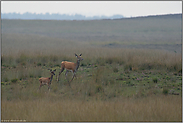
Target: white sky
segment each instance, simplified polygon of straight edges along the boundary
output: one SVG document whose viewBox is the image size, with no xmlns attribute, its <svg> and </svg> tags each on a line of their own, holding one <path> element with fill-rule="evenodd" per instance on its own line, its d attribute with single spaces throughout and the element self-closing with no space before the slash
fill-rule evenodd
<svg viewBox="0 0 183 123">
<path fill-rule="evenodd" d="M 22 13 L 20 14 L 27 12 L 40 14 L 41 13 L 45 14 L 46 13 L 50 13 L 50 14 L 54 13 L 67 14 L 71 15 L 74 14 L 81 14 L 86 16 L 103 15 L 110 16 L 115 14 L 119 14 L 124 16 L 127 17 L 144 16 L 151 15 L 172 14 L 177 13 L 182 13 L 182 1 L 1 1 L 1 13 L 13 13 L 11 12 Z"/>
</svg>

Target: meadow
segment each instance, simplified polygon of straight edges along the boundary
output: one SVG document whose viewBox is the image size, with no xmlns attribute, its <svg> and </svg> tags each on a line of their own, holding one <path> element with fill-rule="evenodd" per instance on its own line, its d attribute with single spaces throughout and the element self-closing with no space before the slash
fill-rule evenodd
<svg viewBox="0 0 183 123">
<path fill-rule="evenodd" d="M 29 20 L 2 20 L 2 38 L 1 61 L 1 121 L 30 121 L 35 122 L 40 121 L 44 122 L 59 121 L 116 121 L 160 121 L 173 121 L 182 121 L 182 59 L 181 50 L 182 46 L 181 41 L 181 22 L 180 18 L 170 16 L 168 19 L 156 17 L 152 18 L 142 18 L 115 20 L 79 21 L 63 21 Z M 74 53 L 81 54 L 83 59 L 74 79 L 71 83 L 71 89 L 68 85 L 67 79 L 65 77 L 65 71 L 61 74 L 59 83 L 57 77 L 63 60 L 77 62 Z M 38 79 L 41 77 L 51 77 L 48 68 L 52 69 L 56 69 L 56 74 L 53 78 L 50 93 L 45 85 L 39 90 L 39 83 Z M 68 73 L 68 79 L 71 79 L 73 73 Z"/>
</svg>

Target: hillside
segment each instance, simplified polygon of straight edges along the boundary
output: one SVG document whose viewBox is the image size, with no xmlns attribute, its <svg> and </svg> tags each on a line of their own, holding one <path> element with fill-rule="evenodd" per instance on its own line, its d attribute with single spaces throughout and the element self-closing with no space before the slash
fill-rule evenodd
<svg viewBox="0 0 183 123">
<path fill-rule="evenodd" d="M 145 19 L 149 18 L 150 19 L 154 18 L 158 19 L 156 18 L 163 19 L 170 19 L 170 18 L 174 19 L 172 18 L 177 19 L 182 19 L 182 14 L 167 14 L 165 15 L 153 15 L 145 16 L 141 16 L 129 18 L 120 18 L 123 19 L 143 19 L 147 18 Z"/>
<path fill-rule="evenodd" d="M 7 36 L 11 36 L 11 34 L 24 35 L 34 35 L 50 37 L 54 38 L 58 38 L 61 40 L 68 40 L 73 41 L 88 42 L 90 46 L 109 47 L 118 47 L 141 48 L 154 48 L 172 50 L 170 51 L 178 50 L 178 52 L 181 52 L 181 29 L 182 15 L 179 14 L 175 15 L 168 15 L 156 16 L 142 17 L 125 19 L 113 20 L 103 20 L 81 21 L 68 21 L 46 20 L 10 20 L 2 19 L 2 34 L 6 34 Z"/>
</svg>

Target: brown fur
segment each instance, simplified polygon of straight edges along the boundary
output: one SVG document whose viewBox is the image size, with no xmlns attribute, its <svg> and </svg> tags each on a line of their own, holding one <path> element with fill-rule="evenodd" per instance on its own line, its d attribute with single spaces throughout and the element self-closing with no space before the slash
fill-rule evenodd
<svg viewBox="0 0 183 123">
<path fill-rule="evenodd" d="M 61 66 L 61 68 L 66 68 L 64 69 L 72 70 L 74 73 L 75 67 L 76 69 L 77 64 L 72 62 L 62 61 Z"/>
<path fill-rule="evenodd" d="M 48 78 L 43 77 L 39 78 L 39 80 L 40 84 L 39 89 L 44 85 L 48 85 L 48 90 L 50 90 L 51 80 L 52 82 L 53 75 L 55 75 L 55 73 L 53 73 L 57 70 L 55 69 L 54 71 L 50 70 L 51 74 L 51 77 L 46 77 Z"/>
<path fill-rule="evenodd" d="M 81 59 L 82 60 L 83 60 L 81 56 L 82 54 L 79 55 L 79 57 L 76 53 L 75 55 L 77 58 L 77 62 L 75 63 L 66 61 L 62 61 L 61 64 L 61 71 L 59 73 L 58 80 L 56 81 L 59 81 L 59 77 L 60 75 L 64 70 L 65 68 L 66 70 L 65 76 L 66 75 L 67 77 L 67 73 L 69 69 L 70 70 L 73 72 L 73 76 L 71 80 L 72 81 L 75 76 L 76 78 L 75 72 L 76 74 L 76 72 L 79 67 Z M 69 84 L 70 86 L 70 83 Z"/>
</svg>

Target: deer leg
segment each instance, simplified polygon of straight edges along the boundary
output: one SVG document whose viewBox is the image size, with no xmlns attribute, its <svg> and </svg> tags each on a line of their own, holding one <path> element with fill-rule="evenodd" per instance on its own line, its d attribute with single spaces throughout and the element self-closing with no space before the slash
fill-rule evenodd
<svg viewBox="0 0 183 123">
<path fill-rule="evenodd" d="M 73 79 L 75 77 L 77 79 L 76 75 L 76 71 L 73 72 L 72 70 L 73 75 Z"/>
<path fill-rule="evenodd" d="M 40 84 L 39 89 L 40 91 L 40 88 L 44 85 Z"/>
<path fill-rule="evenodd" d="M 60 75 L 64 70 L 64 68 L 61 68 L 61 72 L 60 70 L 59 75 L 57 81 L 59 81 L 59 77 Z"/>
<path fill-rule="evenodd" d="M 50 83 L 48 86 L 48 90 L 50 91 Z"/>
<path fill-rule="evenodd" d="M 65 77 L 67 78 L 68 69 L 67 71 L 66 69 Z"/>
<path fill-rule="evenodd" d="M 65 77 L 67 80 L 68 81 L 67 75 L 68 71 L 69 70 L 66 70 Z"/>
<path fill-rule="evenodd" d="M 76 74 L 75 70 L 73 73 L 73 76 L 70 82 L 72 81 L 74 77 L 76 77 L 75 73 Z"/>
<path fill-rule="evenodd" d="M 67 77 L 67 73 L 70 71 L 66 70 L 65 76 L 69 84 L 70 87 L 70 83 Z"/>
<path fill-rule="evenodd" d="M 76 74 L 74 74 L 74 75 L 77 80 Z"/>
</svg>

